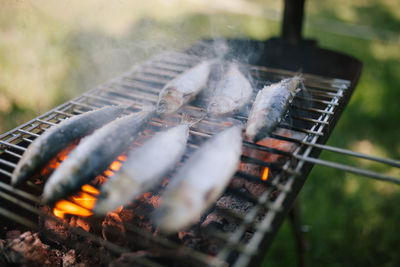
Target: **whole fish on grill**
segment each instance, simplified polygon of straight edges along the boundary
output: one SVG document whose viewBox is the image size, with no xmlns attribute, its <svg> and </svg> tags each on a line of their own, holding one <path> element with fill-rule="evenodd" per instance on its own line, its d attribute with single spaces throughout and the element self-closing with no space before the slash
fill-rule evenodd
<svg viewBox="0 0 400 267">
<path fill-rule="evenodd" d="M 69 118 L 45 131 L 44 133 L 35 139 L 25 152 L 20 160 L 13 173 L 11 181 L 12 185 L 17 185 L 32 177 L 36 172 L 42 168 L 63 149 L 76 140 L 86 135 L 114 119 L 122 112 L 124 108 L 119 106 L 110 106 L 91 111 Z"/>
<path fill-rule="evenodd" d="M 172 179 L 166 190 L 165 194 L 162 197 L 162 205 L 155 215 L 155 221 L 163 232 L 170 233 L 178 231 L 197 221 L 201 215 L 210 205 L 214 203 L 223 192 L 239 165 L 242 145 L 241 127 L 233 126 L 210 139 L 192 155 Z"/>
<path fill-rule="evenodd" d="M 201 91 L 204 87 L 206 87 L 211 67 L 213 61 L 204 61 L 179 75 L 175 78 L 167 83 L 160 92 L 158 101 L 157 106 L 157 114 L 166 116 L 175 112 L 181 107 L 185 104 L 193 100 Z"/>
<path fill-rule="evenodd" d="M 121 154 L 128 149 L 137 135 L 143 128 L 145 124 L 149 122 L 154 114 L 152 111 L 142 111 L 137 113 L 131 114 L 113 121 L 97 130 L 91 135 L 84 138 L 80 143 L 59 166 L 50 177 L 44 186 L 43 199 L 46 203 L 50 204 L 66 196 L 76 190 L 102 172 L 107 169 L 110 164 L 115 160 L 117 156 Z"/>
<path fill-rule="evenodd" d="M 267 136 L 275 129 L 288 110 L 289 106 L 302 83 L 303 79 L 301 76 L 294 76 L 294 77 L 282 80 L 283 81 L 266 86 L 261 90 L 258 93 L 251 109 L 248 119 L 245 132 L 247 137 L 248 137 L 254 141 L 258 141 Z"/>
<path fill-rule="evenodd" d="M 94 209 L 94 213 L 99 214 L 104 214 L 110 211 L 114 210 L 132 200 L 140 194 L 145 192 L 161 180 L 165 176 L 167 172 L 173 169 L 180 160 L 185 150 L 189 134 L 189 124 L 182 124 L 158 133 L 140 147 L 129 153 L 127 160 L 119 171 L 104 184 L 101 188 L 97 203 Z"/>
<path fill-rule="evenodd" d="M 253 90 L 251 84 L 239 69 L 238 65 L 234 64 L 230 64 L 228 69 L 226 73 L 222 78 L 216 85 L 214 92 L 207 109 L 208 113 L 216 115 L 222 115 L 231 113 L 239 111 L 243 107 L 247 104 L 252 94 Z"/>
</svg>

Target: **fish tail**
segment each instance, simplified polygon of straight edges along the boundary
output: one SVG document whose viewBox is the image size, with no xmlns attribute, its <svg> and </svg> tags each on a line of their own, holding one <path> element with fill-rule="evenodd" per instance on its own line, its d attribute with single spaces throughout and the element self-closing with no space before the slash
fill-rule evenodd
<svg viewBox="0 0 400 267">
<path fill-rule="evenodd" d="M 186 113 L 183 114 L 181 119 L 181 123 L 183 124 L 187 124 L 190 129 L 192 127 L 204 119 L 207 115 L 205 112 L 202 112 L 199 117 L 192 116 Z"/>
</svg>

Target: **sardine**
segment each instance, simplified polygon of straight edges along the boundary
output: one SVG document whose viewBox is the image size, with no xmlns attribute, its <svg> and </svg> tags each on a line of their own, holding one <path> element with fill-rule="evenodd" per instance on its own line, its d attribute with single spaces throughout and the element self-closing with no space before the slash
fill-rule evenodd
<svg viewBox="0 0 400 267">
<path fill-rule="evenodd" d="M 228 71 L 216 85 L 215 90 L 208 106 L 207 111 L 212 114 L 217 115 L 222 115 L 237 112 L 247 104 L 252 94 L 253 90 L 252 86 L 245 76 L 241 72 L 236 64 L 230 64 Z"/>
<path fill-rule="evenodd" d="M 41 135 L 35 139 L 33 143 L 28 148 L 23 155 L 15 169 L 12 176 L 11 183 L 15 186 L 32 177 L 36 172 L 42 168 L 63 149 L 65 148 L 74 141 L 88 134 L 98 128 L 114 119 L 123 111 L 123 107 L 115 106 L 109 106 L 96 110 L 87 112 L 83 114 L 67 119 L 53 127 L 47 130 Z"/>
<path fill-rule="evenodd" d="M 91 135 L 84 138 L 80 143 L 59 166 L 50 177 L 44 186 L 43 199 L 47 204 L 51 204 L 73 192 L 102 172 L 109 166 L 116 157 L 128 149 L 137 135 L 150 120 L 155 112 L 142 111 L 118 119 L 111 122 L 96 131 Z"/>
<path fill-rule="evenodd" d="M 122 166 L 120 170 L 104 184 L 101 188 L 97 203 L 94 209 L 94 213 L 102 215 L 110 211 L 114 210 L 132 200 L 137 196 L 145 192 L 160 181 L 168 172 L 173 169 L 180 160 L 185 150 L 189 134 L 189 124 L 183 124 L 158 133 L 140 147 L 128 154 L 127 160 Z"/>
<path fill-rule="evenodd" d="M 206 87 L 212 63 L 212 61 L 206 61 L 199 64 L 179 75 L 175 78 L 167 83 L 160 92 L 158 101 L 157 106 L 157 114 L 166 116 L 175 112 L 181 107 L 185 104 L 193 100 L 201 91 L 204 87 Z"/>
<path fill-rule="evenodd" d="M 170 233 L 178 231 L 196 222 L 207 208 L 214 203 L 223 192 L 239 165 L 242 145 L 241 127 L 235 126 L 230 127 L 209 140 L 194 153 L 172 179 L 168 186 L 165 193 L 162 197 L 162 204 L 160 208 L 156 213 L 154 217 L 156 223 L 163 232 Z"/>
<path fill-rule="evenodd" d="M 301 76 L 294 76 L 296 77 L 289 78 L 265 87 L 261 90 L 258 93 L 249 115 L 246 127 L 246 136 L 256 142 L 269 135 L 277 126 L 286 113 L 297 91 L 303 80 Z"/>
</svg>

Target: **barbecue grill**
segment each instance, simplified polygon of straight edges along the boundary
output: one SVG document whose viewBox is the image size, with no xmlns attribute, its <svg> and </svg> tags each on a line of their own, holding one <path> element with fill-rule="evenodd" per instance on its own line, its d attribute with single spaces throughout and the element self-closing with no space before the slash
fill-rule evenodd
<svg viewBox="0 0 400 267">
<path fill-rule="evenodd" d="M 395 178 L 318 159 L 320 152 L 325 149 L 355 157 L 361 157 L 399 166 L 395 161 L 379 159 L 324 145 L 350 98 L 360 76 L 362 64 L 354 58 L 318 47 L 314 40 L 301 40 L 301 28 L 303 1 L 286 1 L 283 38 L 274 38 L 263 42 L 238 39 L 200 41 L 184 52 L 167 52 L 137 66 L 118 77 L 0 136 L 0 203 L 1 227 L 8 230 L 17 229 L 39 231 L 42 239 L 57 245 L 75 249 L 81 253 L 98 256 L 101 247 L 101 264 L 108 265 L 124 254 L 123 260 L 143 266 L 252 266 L 259 264 L 302 187 L 314 164 L 325 165 L 384 180 L 399 182 Z M 288 114 L 272 134 L 268 143 L 260 144 L 244 141 L 241 165 L 224 194 L 202 217 L 198 224 L 176 235 L 165 236 L 157 231 L 148 219 L 156 204 L 149 208 L 150 197 L 143 197 L 126 209 L 139 213 L 138 209 L 146 211 L 138 216 L 142 221 L 124 219 L 120 225 L 125 231 L 113 227 L 106 236 L 95 227 L 104 219 L 91 217 L 83 220 L 92 226 L 86 230 L 54 216 L 48 207 L 42 205 L 39 198 L 46 175 L 39 175 L 14 190 L 10 185 L 11 174 L 21 156 L 34 139 L 52 126 L 70 117 L 108 105 L 129 104 L 129 112 L 139 111 L 145 103 L 156 103 L 159 92 L 164 84 L 200 61 L 217 56 L 215 46 L 221 42 L 226 43 L 229 49 L 221 60 L 238 62 L 242 68 L 248 70 L 248 76 L 257 90 L 269 84 L 302 72 L 305 87 L 295 98 L 290 107 Z M 230 118 L 205 118 L 191 128 L 187 154 L 183 160 L 216 132 L 229 126 L 234 121 L 246 122 L 248 109 Z M 185 107 L 175 115 L 164 120 L 153 118 L 140 137 L 131 145 L 133 149 L 166 125 L 177 125 L 184 115 L 201 113 L 205 100 L 200 98 Z M 69 231 L 70 239 L 60 238 L 56 231 L 48 230 L 50 224 Z M 164 184 L 150 191 L 151 196 L 158 197 Z M 275 156 L 273 161 L 260 158 L 260 153 Z M 114 171 L 111 167 L 100 176 L 107 178 Z M 267 167 L 269 171 L 267 179 L 263 176 Z M 82 240 L 87 241 L 90 245 L 83 244 Z M 100 186 L 95 181 L 92 186 Z"/>
</svg>

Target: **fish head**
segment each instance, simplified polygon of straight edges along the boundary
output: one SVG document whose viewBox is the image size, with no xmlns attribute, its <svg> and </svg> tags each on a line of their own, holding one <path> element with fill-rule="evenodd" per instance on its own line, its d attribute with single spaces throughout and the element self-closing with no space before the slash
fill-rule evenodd
<svg viewBox="0 0 400 267">
<path fill-rule="evenodd" d="M 170 114 L 178 110 L 184 103 L 184 97 L 183 93 L 179 91 L 176 87 L 171 86 L 164 89 L 162 93 L 160 95 L 157 105 L 157 113 L 160 115 L 166 114 Z"/>
<path fill-rule="evenodd" d="M 116 210 L 120 207 L 135 199 L 136 196 L 140 194 L 141 190 L 140 185 L 136 183 L 134 177 L 123 168 L 107 181 L 100 189 L 100 194 L 98 195 L 98 199 L 94 208 L 93 211 L 96 215 L 104 215 L 112 211 Z"/>
<path fill-rule="evenodd" d="M 281 82 L 286 85 L 290 92 L 295 93 L 299 92 L 302 86 L 303 88 L 303 84 L 304 79 L 301 75 L 294 76 L 294 77 L 282 80 Z"/>
<path fill-rule="evenodd" d="M 54 184 L 46 185 L 45 184 L 44 190 L 42 196 L 42 202 L 48 205 L 52 205 L 62 198 L 67 196 L 68 195 L 73 192 L 71 191 L 66 184 L 62 182 Z"/>
<path fill-rule="evenodd" d="M 227 97 L 216 97 L 212 99 L 207 108 L 207 112 L 212 114 L 221 115 L 229 113 L 235 110 L 236 105 L 234 101 L 231 98 Z"/>
</svg>

